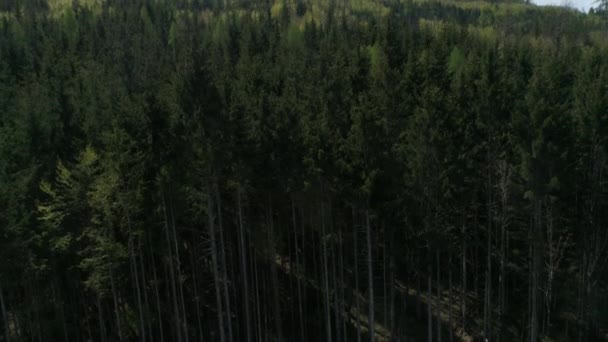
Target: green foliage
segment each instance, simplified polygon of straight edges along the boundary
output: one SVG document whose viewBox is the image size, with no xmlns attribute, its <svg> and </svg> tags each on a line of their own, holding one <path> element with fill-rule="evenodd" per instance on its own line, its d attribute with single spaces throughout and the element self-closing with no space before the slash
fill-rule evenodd
<svg viewBox="0 0 608 342">
<path fill-rule="evenodd" d="M 588 14 L 515 2 L 443 1 L 215 1 L 60 1 L 8 1 L 0 6 L 0 255 L 0 290 L 5 295 L 9 337 L 14 339 L 49 340 L 218 340 L 218 330 L 234 329 L 232 340 L 245 340 L 245 322 L 250 314 L 254 340 L 324 340 L 316 302 L 328 301 L 329 328 L 337 340 L 354 340 L 356 326 L 343 319 L 358 313 L 353 302 L 364 297 L 370 279 L 376 295 L 388 303 L 376 306 L 377 326 L 383 338 L 402 339 L 423 340 L 425 332 L 407 328 L 425 323 L 400 305 L 433 299 L 413 290 L 430 279 L 434 290 L 452 283 L 455 300 L 468 310 L 457 325 L 463 339 L 514 340 L 528 337 L 534 296 L 544 339 L 593 340 L 606 328 L 607 263 L 608 185 L 604 176 L 608 163 L 608 35 L 600 12 Z M 369 247 L 350 248 L 361 241 L 363 227 L 370 232 Z M 450 330 L 446 311 L 430 323 Z M 299 317 L 296 291 L 306 295 L 303 317 Z M 353 271 L 371 268 L 371 276 L 358 274 L 359 288 L 355 289 Z M 390 308 L 391 290 L 399 307 Z M 333 289 L 321 290 L 323 281 L 331 282 Z M 369 252 L 366 266 L 358 255 Z M 209 290 L 212 277 L 220 290 Z M 246 315 L 240 303 L 252 305 Z M 251 290 L 246 301 L 242 285 Z"/>
</svg>

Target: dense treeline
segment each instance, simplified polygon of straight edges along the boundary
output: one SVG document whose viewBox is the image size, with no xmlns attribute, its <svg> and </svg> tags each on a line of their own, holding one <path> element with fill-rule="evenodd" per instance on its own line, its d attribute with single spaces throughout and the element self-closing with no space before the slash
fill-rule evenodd
<svg viewBox="0 0 608 342">
<path fill-rule="evenodd" d="M 65 4 L 13 0 L 0 6 L 0 340 L 11 341 L 377 341 L 486 339 L 490 341 L 601 340 L 608 335 L 608 180 L 608 44 L 605 9 L 586 14 L 555 8 L 542 9 L 524 4 L 484 4 L 418 2 L 370 3 L 364 1 L 231 3 L 213 1 L 112 1 Z"/>
</svg>

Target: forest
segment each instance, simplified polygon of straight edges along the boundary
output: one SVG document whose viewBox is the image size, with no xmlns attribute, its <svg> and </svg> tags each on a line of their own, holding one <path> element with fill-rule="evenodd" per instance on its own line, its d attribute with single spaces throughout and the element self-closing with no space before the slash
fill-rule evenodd
<svg viewBox="0 0 608 342">
<path fill-rule="evenodd" d="M 0 341 L 157 341 L 161 342 L 404 341 L 608 341 L 608 2 L 602 0 L 586 14 L 568 7 L 541 7 L 517 0 L 1 0 L 0 5 Z"/>
</svg>

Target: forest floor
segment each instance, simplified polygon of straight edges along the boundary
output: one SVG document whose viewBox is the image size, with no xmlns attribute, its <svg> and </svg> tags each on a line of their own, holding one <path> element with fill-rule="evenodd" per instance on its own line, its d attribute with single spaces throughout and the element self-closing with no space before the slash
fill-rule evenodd
<svg viewBox="0 0 608 342">
<path fill-rule="evenodd" d="M 452 287 L 452 298 L 451 302 L 449 289 L 442 290 L 439 302 L 435 288 L 430 295 L 424 290 L 418 291 L 413 284 L 407 284 L 401 280 L 394 280 L 395 307 L 401 303 L 404 308 L 414 308 L 407 311 L 395 319 L 395 329 L 407 331 L 411 330 L 406 336 L 415 336 L 426 333 L 426 312 L 430 303 L 433 322 L 433 334 L 436 334 L 436 323 L 438 319 L 441 324 L 442 330 L 449 341 L 449 332 L 453 333 L 455 339 L 466 342 L 474 341 L 473 335 L 461 329 L 461 303 L 460 288 Z M 367 334 L 369 330 L 369 321 L 367 311 L 368 301 L 365 293 L 357 292 L 352 288 L 346 289 L 358 297 L 360 306 L 359 312 L 355 305 L 351 305 L 344 318 L 355 330 L 358 322 L 362 334 Z M 277 255 L 275 260 L 278 267 L 288 276 L 293 276 L 303 282 L 308 286 L 322 292 L 321 288 L 314 279 L 304 277 L 291 267 L 288 260 Z M 375 320 L 374 331 L 378 342 L 389 342 L 391 335 L 391 330 L 386 324 L 387 319 L 379 314 Z M 377 311 L 388 311 L 380 301 L 376 306 Z M 474 294 L 468 294 L 467 304 L 474 301 Z M 418 315 L 421 306 L 425 314 Z M 404 324 L 416 325 L 413 327 L 403 327 Z"/>
</svg>

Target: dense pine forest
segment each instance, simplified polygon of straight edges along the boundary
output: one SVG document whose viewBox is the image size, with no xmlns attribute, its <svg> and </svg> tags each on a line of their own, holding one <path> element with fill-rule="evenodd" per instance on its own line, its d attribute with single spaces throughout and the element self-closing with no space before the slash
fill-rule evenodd
<svg viewBox="0 0 608 342">
<path fill-rule="evenodd" d="M 1 0 L 0 5 L 0 341 L 157 341 L 161 342 L 370 341 L 608 341 L 608 3 L 604 1 L 587 13 L 560 7 L 539 7 L 522 2 L 383 0 Z"/>
</svg>

